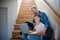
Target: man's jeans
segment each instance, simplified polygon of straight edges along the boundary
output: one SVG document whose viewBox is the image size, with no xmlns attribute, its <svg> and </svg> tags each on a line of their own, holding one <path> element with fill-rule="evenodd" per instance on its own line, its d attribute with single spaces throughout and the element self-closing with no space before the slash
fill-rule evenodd
<svg viewBox="0 0 60 40">
<path fill-rule="evenodd" d="M 23 40 L 42 40 L 42 37 L 40 35 L 32 34 L 22 34 L 22 36 Z"/>
</svg>

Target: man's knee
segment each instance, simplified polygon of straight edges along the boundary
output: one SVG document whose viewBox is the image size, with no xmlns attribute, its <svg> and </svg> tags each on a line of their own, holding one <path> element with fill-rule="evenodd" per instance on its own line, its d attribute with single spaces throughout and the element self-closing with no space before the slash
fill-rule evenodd
<svg viewBox="0 0 60 40">
<path fill-rule="evenodd" d="M 27 34 L 22 34 L 22 38 L 24 39 L 27 39 Z"/>
<path fill-rule="evenodd" d="M 28 35 L 28 40 L 42 40 L 40 36 L 41 35 Z"/>
<path fill-rule="evenodd" d="M 35 40 L 37 38 L 36 35 L 28 35 L 28 40 Z"/>
<path fill-rule="evenodd" d="M 32 40 L 33 36 L 32 38 L 32 35 L 28 35 L 27 39 L 28 37 L 28 40 Z"/>
</svg>

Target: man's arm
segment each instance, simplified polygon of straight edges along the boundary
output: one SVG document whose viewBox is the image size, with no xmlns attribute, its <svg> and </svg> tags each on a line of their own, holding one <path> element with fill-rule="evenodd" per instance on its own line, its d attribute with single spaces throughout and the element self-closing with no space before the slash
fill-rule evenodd
<svg viewBox="0 0 60 40">
<path fill-rule="evenodd" d="M 44 23 L 45 27 L 48 27 L 49 25 L 49 23 L 47 15 L 44 13 L 43 14 Z"/>
</svg>

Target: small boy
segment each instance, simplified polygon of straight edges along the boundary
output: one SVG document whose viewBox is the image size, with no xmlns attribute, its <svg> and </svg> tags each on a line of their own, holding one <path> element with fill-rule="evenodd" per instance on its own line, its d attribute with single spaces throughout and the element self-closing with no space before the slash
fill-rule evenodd
<svg viewBox="0 0 60 40">
<path fill-rule="evenodd" d="M 33 33 L 37 33 L 42 31 L 44 29 L 45 25 L 44 24 L 40 22 L 40 16 L 39 15 L 35 15 L 34 18 L 35 24 L 34 22 L 35 27 L 34 25 L 35 32 L 30 33 L 32 34 Z"/>
<path fill-rule="evenodd" d="M 42 40 L 43 33 L 42 32 L 44 29 L 45 26 L 43 23 L 40 22 L 40 16 L 39 15 L 36 15 L 34 17 L 35 24 L 34 24 L 35 26 L 34 26 L 34 29 L 35 31 L 30 33 L 30 34 L 34 34 L 34 35 L 40 35 L 40 38 L 37 37 L 37 36 L 36 36 L 36 39 L 38 40 L 39 39 L 39 40 Z M 29 36 L 32 37 L 33 35 Z M 33 39 L 33 40 L 35 40 L 35 39 Z M 33 37 L 34 38 L 35 36 Z M 32 38 L 31 38 L 32 39 Z"/>
</svg>

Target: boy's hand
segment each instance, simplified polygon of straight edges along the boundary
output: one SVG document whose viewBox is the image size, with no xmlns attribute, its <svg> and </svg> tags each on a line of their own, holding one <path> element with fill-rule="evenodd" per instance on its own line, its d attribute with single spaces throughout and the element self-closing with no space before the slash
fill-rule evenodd
<svg viewBox="0 0 60 40">
<path fill-rule="evenodd" d="M 36 34 L 36 32 L 31 32 L 33 33 L 29 33 L 32 34 Z"/>
</svg>

